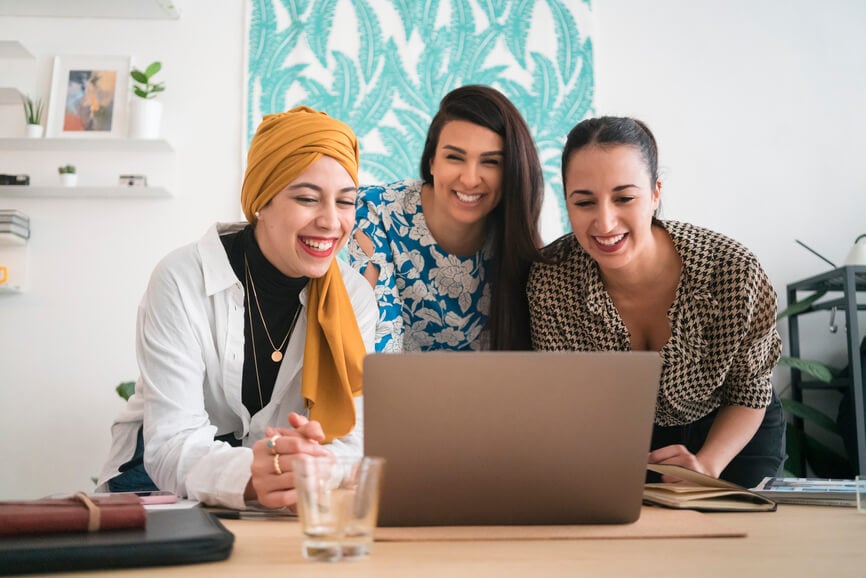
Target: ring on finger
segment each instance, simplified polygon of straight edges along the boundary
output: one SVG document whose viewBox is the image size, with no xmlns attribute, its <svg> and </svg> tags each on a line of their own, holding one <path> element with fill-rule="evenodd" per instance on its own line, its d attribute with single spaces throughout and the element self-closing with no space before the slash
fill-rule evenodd
<svg viewBox="0 0 866 578">
<path fill-rule="evenodd" d="M 280 455 L 275 453 L 273 462 L 274 466 L 274 470 L 276 475 L 282 475 L 283 473 L 282 469 L 281 469 L 279 461 Z"/>
<path fill-rule="evenodd" d="M 276 434 L 271 437 L 268 441 L 266 445 L 271 451 L 274 456 L 278 454 L 276 447 L 276 442 L 281 436 L 280 434 Z"/>
</svg>

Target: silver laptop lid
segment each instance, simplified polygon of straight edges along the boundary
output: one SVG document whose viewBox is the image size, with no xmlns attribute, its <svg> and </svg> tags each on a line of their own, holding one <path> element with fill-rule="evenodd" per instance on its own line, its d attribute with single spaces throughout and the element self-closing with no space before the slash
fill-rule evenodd
<svg viewBox="0 0 866 578">
<path fill-rule="evenodd" d="M 367 355 L 364 368 L 365 453 L 387 458 L 379 521 L 382 526 L 615 523 L 633 522 L 639 515 L 661 367 L 660 356 L 653 352 L 432 352 Z"/>
</svg>

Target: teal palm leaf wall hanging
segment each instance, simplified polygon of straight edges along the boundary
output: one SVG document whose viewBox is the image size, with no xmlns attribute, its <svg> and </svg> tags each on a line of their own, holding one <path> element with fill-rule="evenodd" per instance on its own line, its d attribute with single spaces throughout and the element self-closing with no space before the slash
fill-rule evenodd
<svg viewBox="0 0 866 578">
<path fill-rule="evenodd" d="M 361 142 L 361 183 L 382 183 L 419 176 L 418 164 L 428 125 L 443 95 L 457 86 L 474 83 L 496 86 L 512 100 L 527 120 L 543 163 L 547 190 L 543 220 L 544 239 L 551 240 L 569 229 L 561 192 L 560 154 L 565 135 L 574 124 L 594 112 L 594 82 L 591 3 L 587 0 L 250 0 L 248 7 L 245 142 L 249 142 L 262 116 L 306 103 L 352 125 Z"/>
</svg>

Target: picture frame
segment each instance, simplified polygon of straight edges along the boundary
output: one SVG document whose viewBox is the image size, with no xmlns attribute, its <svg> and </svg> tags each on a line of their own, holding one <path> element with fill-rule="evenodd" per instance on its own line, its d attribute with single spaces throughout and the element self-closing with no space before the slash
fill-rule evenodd
<svg viewBox="0 0 866 578">
<path fill-rule="evenodd" d="M 46 126 L 46 136 L 50 138 L 122 138 L 126 136 L 129 101 L 129 78 L 131 61 L 129 56 L 56 56 L 54 60 L 48 116 Z"/>
</svg>

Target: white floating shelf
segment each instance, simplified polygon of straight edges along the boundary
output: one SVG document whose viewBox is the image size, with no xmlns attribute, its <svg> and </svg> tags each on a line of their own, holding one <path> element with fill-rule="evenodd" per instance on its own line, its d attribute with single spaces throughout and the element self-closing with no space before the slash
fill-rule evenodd
<svg viewBox="0 0 866 578">
<path fill-rule="evenodd" d="M 0 150 L 17 151 L 109 151 L 120 152 L 172 152 L 173 148 L 166 140 L 158 139 L 62 138 L 0 138 Z"/>
<path fill-rule="evenodd" d="M 11 40 L 0 40 L 0 58 L 19 59 L 32 59 L 35 57 L 20 42 Z"/>
<path fill-rule="evenodd" d="M 27 186 L 11 185 L 9 186 L 0 186 L 0 197 L 65 198 L 97 198 L 120 199 L 145 198 L 168 198 L 172 196 L 166 188 L 149 186 L 145 187 L 89 186 L 76 186 L 72 187 L 56 186 Z"/>
<path fill-rule="evenodd" d="M 73 17 L 151 19 L 178 19 L 181 15 L 172 0 L 25 0 L 0 0 L 0 16 Z"/>
</svg>

